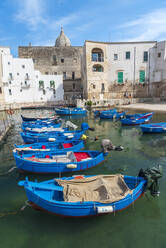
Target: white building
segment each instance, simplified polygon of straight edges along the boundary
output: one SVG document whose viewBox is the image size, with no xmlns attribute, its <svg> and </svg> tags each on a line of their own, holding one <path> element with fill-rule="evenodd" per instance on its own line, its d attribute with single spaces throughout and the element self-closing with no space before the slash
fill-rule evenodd
<svg viewBox="0 0 166 248">
<path fill-rule="evenodd" d="M 0 47 L 1 63 L 2 73 L 2 77 L 1 79 L 3 87 L 2 91 L 3 91 L 5 102 L 7 104 L 18 103 L 22 104 L 31 103 L 36 103 L 53 102 L 63 100 L 64 93 L 63 86 L 63 82 L 62 75 L 43 75 L 38 71 L 34 70 L 33 60 L 31 59 L 13 58 L 10 52 L 10 48 L 5 48 Z"/>
<path fill-rule="evenodd" d="M 124 96 L 124 92 L 129 91 L 133 96 L 134 86 L 138 84 L 142 85 L 148 83 L 150 80 L 149 59 L 150 49 L 156 45 L 156 41 L 142 42 L 100 42 L 86 41 L 84 47 L 84 58 L 83 56 L 84 64 L 83 70 L 84 90 L 84 94 L 85 98 L 99 100 L 116 98 L 120 98 Z"/>
</svg>

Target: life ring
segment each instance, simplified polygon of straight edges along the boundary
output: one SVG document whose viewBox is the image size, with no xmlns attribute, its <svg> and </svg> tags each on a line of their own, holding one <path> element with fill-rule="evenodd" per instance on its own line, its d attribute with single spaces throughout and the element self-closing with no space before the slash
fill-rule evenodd
<svg viewBox="0 0 166 248">
<path fill-rule="evenodd" d="M 13 115 L 14 114 L 14 110 L 8 109 L 10 110 L 5 111 L 8 113 L 6 114 Z"/>
</svg>

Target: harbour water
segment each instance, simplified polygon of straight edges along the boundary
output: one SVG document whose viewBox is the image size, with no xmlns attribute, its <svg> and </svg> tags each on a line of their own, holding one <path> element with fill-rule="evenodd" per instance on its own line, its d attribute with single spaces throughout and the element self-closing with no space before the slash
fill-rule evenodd
<svg viewBox="0 0 166 248">
<path fill-rule="evenodd" d="M 85 248 L 100 247 L 104 248 L 111 247 L 128 248 L 133 247 L 138 248 L 142 247 L 151 248 L 161 248 L 166 246 L 166 234 L 165 236 L 166 225 L 166 134 L 143 135 L 138 127 L 121 127 L 120 123 L 107 120 L 94 119 L 93 114 L 89 112 L 88 117 L 70 119 L 77 125 L 80 126 L 82 121 L 88 122 L 90 126 L 95 128 L 95 132 L 88 131 L 89 139 L 85 146 L 88 149 L 100 149 L 100 140 L 103 138 L 110 138 L 114 145 L 121 145 L 125 148 L 123 152 L 114 151 L 107 157 L 104 162 L 94 168 L 82 172 L 82 174 L 112 174 L 119 173 L 129 175 L 137 175 L 140 169 L 155 166 L 159 164 L 163 166 L 163 176 L 160 181 L 160 189 L 161 193 L 159 198 L 152 198 L 148 193 L 139 199 L 131 206 L 123 211 L 112 214 L 97 217 L 73 219 L 58 217 L 44 212 L 36 211 L 27 206 L 23 211 L 19 210 L 24 206 L 27 199 L 24 190 L 17 185 L 18 181 L 25 178 L 26 174 L 19 174 L 16 170 L 5 176 L 0 176 L 0 248 L 30 248 L 44 247 L 51 248 L 78 247 Z M 19 134 L 21 121 L 20 113 L 18 112 L 13 115 L 15 122 L 15 126 L 10 131 L 5 141 L 0 146 L 0 174 L 3 174 L 15 165 L 12 153 L 15 143 L 21 144 L 22 140 Z M 153 122 L 166 121 L 166 115 L 162 114 L 155 114 L 153 118 Z M 56 177 L 42 175 L 38 176 L 28 175 L 29 179 L 34 180 L 36 177 L 39 181 Z M 48 110 L 41 110 L 36 114 L 48 114 Z M 27 110 L 22 113 L 26 115 L 36 112 Z M 92 138 L 98 136 L 99 140 L 94 142 Z"/>
</svg>

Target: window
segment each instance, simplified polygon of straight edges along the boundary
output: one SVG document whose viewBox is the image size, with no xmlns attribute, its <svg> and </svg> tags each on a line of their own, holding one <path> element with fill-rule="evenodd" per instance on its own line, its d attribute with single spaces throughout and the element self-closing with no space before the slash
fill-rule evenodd
<svg viewBox="0 0 166 248">
<path fill-rule="evenodd" d="M 53 57 L 53 65 L 57 65 L 56 55 L 53 55 L 52 59 Z"/>
<path fill-rule="evenodd" d="M 2 94 L 2 88 L 0 86 L 0 94 Z"/>
<path fill-rule="evenodd" d="M 119 84 L 123 83 L 123 72 L 118 72 L 118 82 Z"/>
<path fill-rule="evenodd" d="M 57 75 L 57 72 L 54 72 L 53 75 Z"/>
<path fill-rule="evenodd" d="M 149 52 L 145 51 L 144 52 L 143 62 L 148 62 L 148 53 Z"/>
<path fill-rule="evenodd" d="M 114 60 L 118 60 L 118 54 L 114 54 Z"/>
<path fill-rule="evenodd" d="M 55 81 L 51 80 L 50 83 L 50 88 L 55 88 Z"/>
<path fill-rule="evenodd" d="M 102 66 L 100 65 L 94 65 L 92 69 L 93 72 L 103 72 L 104 70 Z"/>
<path fill-rule="evenodd" d="M 11 81 L 9 81 L 9 84 L 11 84 Z"/>
<path fill-rule="evenodd" d="M 66 80 L 66 72 L 63 72 L 63 79 Z"/>
<path fill-rule="evenodd" d="M 22 89 L 20 89 L 20 92 L 22 92 Z"/>
<path fill-rule="evenodd" d="M 29 76 L 27 72 L 25 78 L 27 80 L 29 80 Z"/>
<path fill-rule="evenodd" d="M 25 81 L 25 86 L 27 86 L 27 81 Z"/>
<path fill-rule="evenodd" d="M 161 57 L 161 53 L 162 52 L 158 53 L 158 57 L 160 58 Z"/>
<path fill-rule="evenodd" d="M 46 94 L 46 90 L 44 88 L 43 90 L 43 95 L 45 95 Z"/>
<path fill-rule="evenodd" d="M 103 62 L 104 60 L 104 55 L 102 49 L 98 48 L 94 48 L 92 51 L 92 61 L 99 62 Z"/>
<path fill-rule="evenodd" d="M 144 70 L 140 70 L 139 82 L 142 83 L 146 82 L 145 81 L 145 71 Z"/>
<path fill-rule="evenodd" d="M 9 95 L 12 95 L 12 92 L 10 88 L 9 91 Z"/>
<path fill-rule="evenodd" d="M 94 83 L 93 85 L 93 89 L 96 89 L 96 85 Z"/>
<path fill-rule="evenodd" d="M 77 59 L 75 57 L 73 61 L 74 61 L 75 64 L 77 61 Z"/>
<path fill-rule="evenodd" d="M 12 80 L 13 78 L 13 77 L 12 73 L 9 73 L 9 80 Z"/>
<path fill-rule="evenodd" d="M 126 54 L 126 59 L 130 59 L 130 51 L 127 51 Z"/>
<path fill-rule="evenodd" d="M 16 74 L 19 76 L 19 73 Z"/>
<path fill-rule="evenodd" d="M 39 88 L 44 88 L 44 81 L 40 80 L 39 83 Z"/>
<path fill-rule="evenodd" d="M 48 72 L 45 72 L 45 75 L 48 75 Z"/>
<path fill-rule="evenodd" d="M 37 62 L 35 61 L 37 60 L 33 59 L 33 63 Z"/>
<path fill-rule="evenodd" d="M 75 80 L 75 72 L 72 72 L 72 80 Z"/>
<path fill-rule="evenodd" d="M 22 65 L 22 68 L 25 68 L 25 65 Z"/>
<path fill-rule="evenodd" d="M 73 83 L 73 91 L 75 88 L 75 83 Z"/>
<path fill-rule="evenodd" d="M 101 85 L 101 91 L 105 91 L 105 86 L 103 82 Z"/>
<path fill-rule="evenodd" d="M 10 65 L 10 62 L 8 62 L 8 65 Z"/>
<path fill-rule="evenodd" d="M 64 63 L 64 59 L 61 59 L 61 63 Z"/>
<path fill-rule="evenodd" d="M 56 96 L 56 90 L 54 88 L 53 91 L 54 99 Z"/>
</svg>

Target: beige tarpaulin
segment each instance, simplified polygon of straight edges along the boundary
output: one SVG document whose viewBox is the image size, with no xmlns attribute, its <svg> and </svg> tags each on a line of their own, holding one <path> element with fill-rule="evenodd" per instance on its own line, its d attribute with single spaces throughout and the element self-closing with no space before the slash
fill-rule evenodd
<svg viewBox="0 0 166 248">
<path fill-rule="evenodd" d="M 104 203 L 109 203 L 117 201 L 124 198 L 127 194 L 131 194 L 132 190 L 129 189 L 124 180 L 122 175 L 98 175 L 100 176 L 95 176 L 88 178 L 75 179 L 69 180 L 71 181 L 67 180 L 56 179 L 59 185 L 63 186 L 63 191 L 64 201 L 68 202 L 87 201 L 94 201 Z"/>
</svg>

